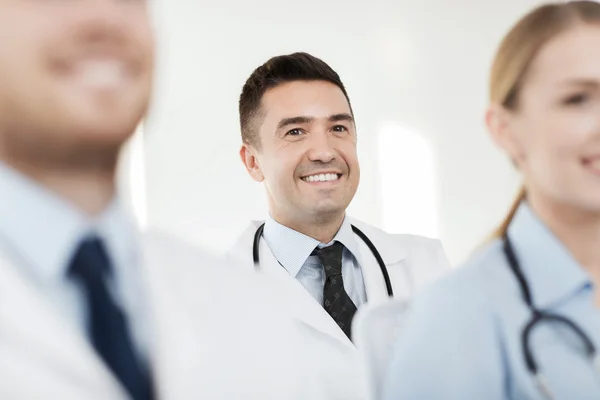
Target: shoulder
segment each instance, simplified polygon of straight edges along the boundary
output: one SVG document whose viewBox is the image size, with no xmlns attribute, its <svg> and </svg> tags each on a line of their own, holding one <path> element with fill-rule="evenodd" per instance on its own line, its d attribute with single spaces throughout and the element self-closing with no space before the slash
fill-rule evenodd
<svg viewBox="0 0 600 400">
<path fill-rule="evenodd" d="M 268 274 L 238 266 L 239 262 L 225 255 L 219 255 L 203 247 L 186 241 L 165 232 L 153 230 L 146 232 L 143 236 L 143 250 L 145 262 L 149 264 L 155 275 L 161 276 L 164 281 L 169 281 L 184 293 L 192 293 L 196 299 L 203 299 L 212 298 L 213 302 L 220 301 L 219 305 L 224 306 L 230 303 L 239 307 L 240 303 L 255 305 L 260 302 L 261 307 L 255 307 L 254 316 L 259 315 L 259 310 L 271 311 L 279 309 L 272 301 L 277 284 L 270 280 L 274 279 Z"/>
<path fill-rule="evenodd" d="M 427 286 L 414 296 L 410 306 L 409 317 L 412 326 L 408 329 L 413 331 L 417 336 L 431 332 L 443 332 L 442 341 L 449 345 L 453 344 L 457 346 L 461 344 L 467 348 L 479 344 L 491 348 L 496 345 L 497 325 L 502 311 L 496 300 L 505 297 L 506 277 L 506 269 L 498 265 L 502 261 L 499 243 L 491 243 L 471 257 L 466 263 L 452 270 Z"/>
<path fill-rule="evenodd" d="M 359 221 L 353 221 L 359 229 L 363 230 L 366 236 L 370 238 L 380 253 L 387 266 L 395 265 L 399 268 L 405 271 L 408 275 L 414 288 L 420 288 L 450 271 L 450 263 L 447 257 L 440 240 L 409 234 L 391 234 L 373 226 L 365 224 Z"/>
<path fill-rule="evenodd" d="M 162 276 L 177 282 L 181 285 L 194 287 L 196 291 L 201 290 L 211 293 L 218 293 L 222 290 L 229 292 L 235 291 L 237 297 L 248 295 L 252 297 L 260 297 L 261 291 L 264 287 L 264 280 L 261 274 L 244 268 L 238 268 L 234 260 L 226 256 L 218 254 L 202 246 L 188 242 L 165 232 L 153 230 L 146 232 L 143 236 L 143 252 L 146 263 L 150 264 L 150 267 Z"/>
<path fill-rule="evenodd" d="M 493 282 L 488 282 L 488 263 L 494 263 L 497 258 L 495 245 L 481 251 L 467 263 L 433 283 L 413 298 L 406 316 L 405 327 L 397 344 L 391 373 L 396 377 L 404 376 L 406 380 L 390 380 L 389 394 L 404 398 L 447 398 L 452 399 L 475 398 L 493 398 L 492 393 L 499 394 L 503 391 L 502 350 L 501 339 L 494 308 L 488 297 L 488 291 Z M 437 385 L 430 385 L 433 380 Z M 476 374 L 478 379 L 472 380 Z"/>
<path fill-rule="evenodd" d="M 451 307 L 457 304 L 480 308 L 486 306 L 490 287 L 497 283 L 494 277 L 497 265 L 502 262 L 500 244 L 493 242 L 478 251 L 466 262 L 459 266 L 450 273 L 440 279 L 425 290 L 422 295 L 418 297 L 418 302 L 426 304 L 430 303 L 439 305 L 445 307 Z M 457 312 L 461 312 L 464 308 L 456 309 Z"/>
<path fill-rule="evenodd" d="M 223 258 L 219 256 L 214 252 L 207 249 L 201 246 L 187 241 L 181 238 L 164 231 L 152 229 L 143 233 L 142 238 L 142 251 L 145 257 L 160 260 L 166 259 L 171 260 L 171 264 L 184 268 L 194 266 L 195 269 L 215 269 L 218 265 L 223 263 Z"/>
<path fill-rule="evenodd" d="M 420 252 L 427 252 L 443 250 L 440 240 L 412 234 L 393 234 L 375 226 L 368 224 L 356 219 L 350 218 L 351 223 L 365 233 L 365 235 L 374 241 L 388 245 L 401 247 L 405 249 L 409 249 L 411 253 Z"/>
<path fill-rule="evenodd" d="M 254 220 L 249 222 L 245 228 L 239 232 L 230 249 L 226 252 L 226 256 L 231 260 L 239 262 L 243 260 L 248 262 L 248 259 L 251 255 L 255 236 L 259 228 L 264 225 L 265 221 L 259 220 Z"/>
</svg>

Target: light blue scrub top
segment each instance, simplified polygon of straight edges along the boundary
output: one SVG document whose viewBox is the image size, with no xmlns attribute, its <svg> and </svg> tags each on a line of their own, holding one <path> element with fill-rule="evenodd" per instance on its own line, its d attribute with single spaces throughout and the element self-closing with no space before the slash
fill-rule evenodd
<svg viewBox="0 0 600 400">
<path fill-rule="evenodd" d="M 484 400 L 507 399 L 544 399 L 527 369 L 521 345 L 521 333 L 532 315 L 523 300 L 520 288 L 505 258 L 501 240 L 495 240 L 477 254 L 461 268 L 433 284 L 414 300 L 408 318 L 408 324 L 398 340 L 384 391 L 384 400 L 411 399 L 423 400 L 436 399 Z M 539 308 L 552 311 L 573 321 L 587 334 L 596 346 L 600 346 L 600 310 L 594 306 L 593 286 L 590 278 L 562 244 L 538 218 L 527 204 L 523 202 L 509 227 L 508 234 L 531 290 L 534 304 Z M 550 388 L 556 399 L 600 399 L 600 377 L 585 354 L 581 340 L 570 330 L 550 321 L 538 326 L 532 334 L 531 347 L 540 369 L 546 376 Z"/>
</svg>

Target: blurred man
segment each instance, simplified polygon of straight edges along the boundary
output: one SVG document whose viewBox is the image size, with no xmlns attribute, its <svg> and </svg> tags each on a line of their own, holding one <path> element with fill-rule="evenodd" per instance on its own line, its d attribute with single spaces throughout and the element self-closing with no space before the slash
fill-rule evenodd
<svg viewBox="0 0 600 400">
<path fill-rule="evenodd" d="M 300 328 L 261 298 L 267 291 L 251 276 L 217 265 L 213 260 L 163 236 L 140 235 L 123 211 L 115 189 L 115 173 L 119 153 L 147 110 L 153 76 L 153 39 L 146 2 L 113 0 L 59 1 L 8 0 L 0 2 L 0 399 L 157 399 L 319 399 L 315 382 L 323 377 L 303 366 L 305 349 L 293 339 Z"/>
<path fill-rule="evenodd" d="M 252 222 L 231 251 L 232 258 L 277 277 L 284 296 L 289 298 L 289 313 L 305 321 L 315 335 L 330 343 L 331 356 L 335 358 L 340 345 L 349 355 L 354 352 L 351 336 L 352 321 L 356 310 L 367 302 L 374 303 L 384 301 L 392 296 L 404 298 L 447 270 L 448 262 L 439 241 L 411 235 L 392 235 L 347 216 L 346 210 L 357 190 L 360 173 L 357 151 L 357 135 L 353 112 L 347 92 L 338 74 L 323 61 L 305 53 L 297 53 L 272 58 L 253 72 L 244 85 L 239 102 L 239 112 L 243 145 L 240 151 L 241 158 L 249 174 L 255 181 L 264 183 L 268 199 L 269 215 L 266 221 Z M 339 388 L 353 386 L 353 382 L 340 375 Z"/>
</svg>

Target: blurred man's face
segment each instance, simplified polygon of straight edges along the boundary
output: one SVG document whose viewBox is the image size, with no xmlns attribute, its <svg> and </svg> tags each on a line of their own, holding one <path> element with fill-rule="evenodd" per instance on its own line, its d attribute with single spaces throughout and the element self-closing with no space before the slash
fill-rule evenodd
<svg viewBox="0 0 600 400">
<path fill-rule="evenodd" d="M 54 157 L 58 159 L 85 157 L 94 152 L 115 152 L 127 140 L 146 111 L 150 97 L 153 67 L 153 37 L 146 2 L 142 0 L 84 0 L 72 1 L 38 0 L 0 0 L 0 155 L 5 156 Z"/>
</svg>

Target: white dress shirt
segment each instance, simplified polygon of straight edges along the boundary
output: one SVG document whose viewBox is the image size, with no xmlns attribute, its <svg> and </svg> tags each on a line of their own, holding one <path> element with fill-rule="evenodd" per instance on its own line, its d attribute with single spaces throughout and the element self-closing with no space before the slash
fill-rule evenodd
<svg viewBox="0 0 600 400">
<path fill-rule="evenodd" d="M 116 199 L 100 216 L 92 219 L 47 189 L 1 163 L 0 164 L 0 244 L 22 271 L 64 316 L 66 323 L 71 323 L 80 329 L 83 335 L 87 334 L 88 319 L 85 292 L 74 280 L 68 278 L 67 269 L 82 240 L 93 235 L 102 240 L 112 264 L 113 278 L 108 283 L 114 301 L 121 307 L 127 318 L 134 343 L 142 359 L 147 360 L 149 340 L 141 278 L 139 272 L 140 260 L 138 252 L 138 238 L 132 219 L 126 215 Z"/>
</svg>

